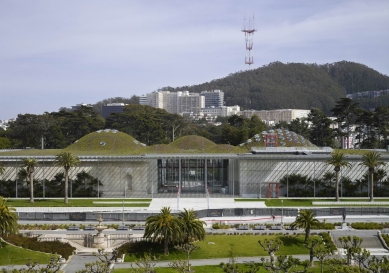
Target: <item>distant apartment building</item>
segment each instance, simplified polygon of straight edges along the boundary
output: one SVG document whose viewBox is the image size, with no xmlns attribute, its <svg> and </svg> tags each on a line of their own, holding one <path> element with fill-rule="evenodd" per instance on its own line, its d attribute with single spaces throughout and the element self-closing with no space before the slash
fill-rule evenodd
<svg viewBox="0 0 389 273">
<path fill-rule="evenodd" d="M 360 92 L 349 94 L 347 94 L 346 97 L 351 99 L 364 98 L 376 98 L 384 95 L 389 94 L 389 89 L 385 89 L 387 90 L 369 91 Z"/>
<path fill-rule="evenodd" d="M 82 103 L 80 104 L 76 104 L 76 106 L 71 106 L 71 110 L 74 111 L 78 110 L 80 107 L 88 107 L 93 108 L 93 105 L 92 104 L 88 104 Z"/>
<path fill-rule="evenodd" d="M 103 105 L 102 108 L 102 115 L 105 119 L 106 118 L 111 114 L 114 113 L 122 113 L 124 109 L 127 104 L 121 103 L 109 103 L 111 104 Z"/>
<path fill-rule="evenodd" d="M 200 95 L 204 97 L 205 99 L 205 107 L 203 108 L 218 107 L 222 107 L 224 104 L 224 92 L 223 92 L 219 90 L 214 90 L 212 91 L 201 91 Z"/>
<path fill-rule="evenodd" d="M 241 115 L 245 116 L 246 118 L 250 118 L 254 115 L 258 116 L 261 120 L 270 125 L 275 124 L 281 121 L 285 121 L 285 122 L 289 123 L 293 120 L 299 118 L 299 119 L 303 118 L 307 118 L 309 113 L 310 113 L 310 110 L 296 109 L 278 109 L 276 110 L 247 110 L 241 111 Z"/>
<path fill-rule="evenodd" d="M 205 114 L 203 115 L 205 115 L 225 117 L 229 116 L 236 115 L 240 114 L 240 106 L 236 105 L 234 106 L 226 106 L 214 107 L 204 108 L 200 110 Z"/>
<path fill-rule="evenodd" d="M 184 113 L 186 112 L 193 113 L 197 114 L 201 112 L 201 109 L 205 107 L 205 98 L 199 94 L 198 93 L 194 93 L 190 94 L 188 91 L 184 91 L 182 95 L 178 97 L 178 102 L 179 100 L 177 113 Z"/>
<path fill-rule="evenodd" d="M 232 108 L 225 108 L 224 103 L 224 92 L 218 90 L 213 91 L 203 91 L 200 93 L 189 93 L 189 91 L 180 91 L 176 92 L 164 91 L 156 91 L 148 94 L 141 97 L 141 104 L 146 105 L 152 106 L 152 107 L 164 109 L 170 113 L 178 113 L 176 114 L 191 113 L 198 114 L 204 111 L 212 112 L 216 112 L 223 116 L 230 115 L 226 113 L 235 113 L 236 106 L 232 106 Z"/>
<path fill-rule="evenodd" d="M 15 121 L 15 119 L 11 119 L 9 120 L 0 120 L 0 128 L 4 130 L 8 130 L 7 129 L 9 126 L 9 122 L 14 121 Z"/>
<path fill-rule="evenodd" d="M 147 105 L 147 96 L 145 95 L 143 95 L 139 97 L 139 104 L 142 105 Z"/>
</svg>

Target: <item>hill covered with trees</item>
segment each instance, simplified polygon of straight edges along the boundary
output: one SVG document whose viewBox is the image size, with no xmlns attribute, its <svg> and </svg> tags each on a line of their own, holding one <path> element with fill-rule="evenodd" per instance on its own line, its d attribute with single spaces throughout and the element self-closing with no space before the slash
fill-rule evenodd
<svg viewBox="0 0 389 273">
<path fill-rule="evenodd" d="M 343 61 L 335 63 L 319 65 L 315 64 L 274 62 L 260 68 L 247 71 L 242 71 L 231 74 L 225 78 L 213 80 L 202 84 L 174 88 L 169 86 L 161 89 L 173 91 L 186 90 L 193 92 L 200 92 L 204 90 L 212 90 L 219 89 L 225 92 L 225 100 L 227 105 L 239 105 L 244 109 L 250 109 L 263 110 L 293 108 L 304 109 L 318 108 L 323 110 L 326 114 L 330 114 L 332 109 L 339 98 L 344 97 L 348 94 L 365 91 L 389 89 L 389 77 L 378 72 L 362 64 L 351 62 Z M 376 105 L 369 103 L 370 108 Z"/>
</svg>

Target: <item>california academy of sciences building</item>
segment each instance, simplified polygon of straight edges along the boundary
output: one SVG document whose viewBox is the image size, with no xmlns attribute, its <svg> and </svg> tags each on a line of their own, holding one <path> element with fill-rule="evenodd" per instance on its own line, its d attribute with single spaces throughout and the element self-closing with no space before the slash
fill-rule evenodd
<svg viewBox="0 0 389 273">
<path fill-rule="evenodd" d="M 181 197 L 202 198 L 209 193 L 211 197 L 246 197 L 265 198 L 283 196 L 288 196 L 288 181 L 285 186 L 280 186 L 279 181 L 283 178 L 293 174 L 298 174 L 310 177 L 313 181 L 322 177 L 326 172 L 334 172 L 334 167 L 325 163 L 331 156 L 331 149 L 318 148 L 307 142 L 303 141 L 302 137 L 284 130 L 275 132 L 278 136 L 277 142 L 281 143 L 283 138 L 295 140 L 301 145 L 302 141 L 306 146 L 286 147 L 290 145 L 267 148 L 257 146 L 265 136 L 264 132 L 255 136 L 249 144 L 238 147 L 227 145 L 218 145 L 204 138 L 193 136 L 183 137 L 168 145 L 158 145 L 146 147 L 128 135 L 114 130 L 102 130 L 86 136 L 66 149 L 75 149 L 77 145 L 86 151 L 97 145 L 111 150 L 118 149 L 124 143 L 131 143 L 135 152 L 131 154 L 109 155 L 85 155 L 79 154 L 81 164 L 70 169 L 69 174 L 70 184 L 76 177 L 77 173 L 84 171 L 101 181 L 102 185 L 96 189 L 102 193 L 102 197 L 127 198 L 139 197 L 154 198 L 175 197 L 181 188 Z M 34 181 L 46 180 L 53 180 L 56 174 L 63 172 L 63 168 L 53 166 L 55 156 L 28 156 L 28 151 L 24 154 L 18 154 L 0 153 L 0 161 L 5 165 L 5 172 L 0 176 L 0 180 L 15 181 L 15 186 L 22 161 L 26 157 L 35 158 L 39 162 L 34 173 Z M 351 168 L 342 168 L 340 176 L 355 181 L 362 178 L 367 171 L 366 167 L 361 165 L 361 155 L 347 155 L 345 159 L 351 163 Z M 387 165 L 379 167 L 389 173 L 389 156 L 388 152 L 383 152 L 380 159 Z M 193 145 L 198 146 L 194 150 Z"/>
</svg>

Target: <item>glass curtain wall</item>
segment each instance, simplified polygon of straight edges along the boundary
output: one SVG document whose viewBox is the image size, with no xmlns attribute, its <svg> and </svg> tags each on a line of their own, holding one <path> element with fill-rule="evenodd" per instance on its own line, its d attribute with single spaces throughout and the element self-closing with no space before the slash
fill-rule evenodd
<svg viewBox="0 0 389 273">
<path fill-rule="evenodd" d="M 206 185 L 208 188 L 209 193 L 228 193 L 227 183 L 228 179 L 228 160 L 218 159 L 190 159 L 185 158 L 181 159 L 158 159 L 158 192 L 171 193 L 178 192 L 179 187 L 181 187 L 181 193 L 195 193 L 202 194 L 206 193 Z"/>
</svg>

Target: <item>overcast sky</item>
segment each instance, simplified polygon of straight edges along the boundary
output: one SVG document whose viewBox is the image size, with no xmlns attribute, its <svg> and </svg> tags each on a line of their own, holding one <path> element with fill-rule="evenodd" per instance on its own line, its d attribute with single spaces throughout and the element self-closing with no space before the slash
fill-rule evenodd
<svg viewBox="0 0 389 273">
<path fill-rule="evenodd" d="M 174 87 L 198 84 L 227 76 L 231 73 L 244 70 L 245 40 L 242 31 L 244 18 L 255 16 L 255 28 L 253 56 L 255 64 L 251 68 L 257 68 L 275 61 L 314 63 L 322 64 L 345 60 L 362 63 L 384 74 L 389 75 L 389 0 L 324 0 L 320 1 L 306 0 L 233 0 L 170 0 L 128 0 L 124 1 L 76 0 L 41 1 L 37 0 L 0 0 L 0 119 L 16 118 L 18 114 L 43 114 L 81 103 L 94 103 L 110 97 L 128 97 L 145 94 L 166 86 Z"/>
</svg>

